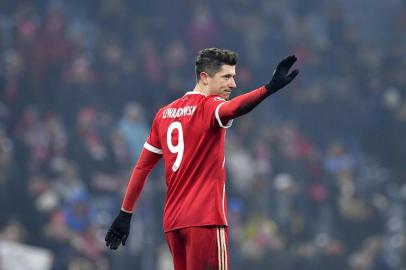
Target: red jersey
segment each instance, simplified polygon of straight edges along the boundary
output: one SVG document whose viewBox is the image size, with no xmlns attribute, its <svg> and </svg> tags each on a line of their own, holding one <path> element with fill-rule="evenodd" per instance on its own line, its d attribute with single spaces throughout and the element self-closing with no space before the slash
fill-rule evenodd
<svg viewBox="0 0 406 270">
<path fill-rule="evenodd" d="M 144 146 L 147 150 L 162 155 L 164 159 L 167 190 L 164 212 L 163 223 L 165 232 L 185 227 L 215 225 L 227 225 L 227 208 L 225 188 L 226 173 L 225 168 L 225 156 L 224 152 L 226 129 L 232 125 L 232 119 L 226 123 L 222 123 L 218 114 L 219 108 L 227 101 L 216 95 L 207 96 L 194 92 L 188 92 L 182 97 L 160 109 L 156 115 L 148 138 Z"/>
<path fill-rule="evenodd" d="M 225 141 L 225 128 L 230 127 L 232 120 L 249 112 L 271 94 L 264 86 L 248 93 L 238 96 L 227 102 L 219 96 L 205 96 L 196 92 L 189 92 L 183 97 L 162 108 L 157 114 L 153 122 L 150 134 L 131 175 L 121 209 L 126 212 L 132 213 L 149 174 L 163 154 L 165 163 L 167 190 L 167 195 L 164 213 L 164 226 L 165 232 L 183 227 L 213 225 L 227 225 L 227 215 L 225 191 L 224 147 Z"/>
</svg>

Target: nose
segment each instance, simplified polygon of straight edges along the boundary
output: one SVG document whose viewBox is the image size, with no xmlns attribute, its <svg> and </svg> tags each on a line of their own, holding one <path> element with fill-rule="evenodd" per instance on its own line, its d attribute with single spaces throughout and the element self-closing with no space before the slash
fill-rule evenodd
<svg viewBox="0 0 406 270">
<path fill-rule="evenodd" d="M 229 82 L 229 87 L 233 89 L 234 88 L 236 88 L 236 83 L 234 78 L 231 78 Z"/>
</svg>

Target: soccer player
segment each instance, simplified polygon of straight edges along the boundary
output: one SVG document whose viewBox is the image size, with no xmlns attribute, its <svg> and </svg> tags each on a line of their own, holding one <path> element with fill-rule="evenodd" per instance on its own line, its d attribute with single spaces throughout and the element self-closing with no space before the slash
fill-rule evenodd
<svg viewBox="0 0 406 270">
<path fill-rule="evenodd" d="M 160 109 L 154 118 L 150 132 L 143 149 L 131 175 L 121 209 L 106 235 L 106 245 L 112 249 L 117 249 L 120 244 L 124 245 L 129 234 L 131 217 L 147 177 L 162 156 L 164 160 L 167 191 L 163 217 L 163 226 L 167 243 L 171 252 L 176 270 L 228 269 L 228 237 L 227 204 L 225 190 L 226 173 L 224 152 L 226 129 L 230 127 L 234 119 L 249 112 L 263 100 L 288 84 L 298 75 L 298 69 L 288 72 L 297 59 L 294 55 L 287 57 L 278 64 L 269 83 L 257 89 L 229 100 L 230 94 L 236 86 L 235 78 L 236 74 L 237 54 L 229 50 L 214 48 L 200 50 L 195 63 L 197 82 L 194 89 L 178 99 Z"/>
</svg>

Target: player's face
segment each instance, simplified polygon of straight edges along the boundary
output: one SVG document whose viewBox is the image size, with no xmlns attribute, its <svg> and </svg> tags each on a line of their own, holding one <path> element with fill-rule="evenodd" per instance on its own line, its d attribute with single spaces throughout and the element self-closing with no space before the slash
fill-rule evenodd
<svg viewBox="0 0 406 270">
<path fill-rule="evenodd" d="M 235 66 L 227 65 L 223 65 L 220 70 L 216 73 L 215 73 L 213 77 L 209 77 L 207 78 L 209 94 L 212 95 L 218 95 L 225 99 L 229 99 L 229 97 L 233 89 L 236 88 L 235 76 L 236 76 Z"/>
</svg>

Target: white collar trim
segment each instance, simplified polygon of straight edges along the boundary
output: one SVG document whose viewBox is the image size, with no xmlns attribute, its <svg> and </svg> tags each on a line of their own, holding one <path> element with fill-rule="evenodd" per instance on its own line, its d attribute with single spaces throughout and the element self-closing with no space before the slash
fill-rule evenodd
<svg viewBox="0 0 406 270">
<path fill-rule="evenodd" d="M 208 96 L 204 94 L 199 92 L 193 91 L 189 91 L 185 93 L 185 95 L 196 94 L 203 95 L 204 96 Z"/>
</svg>

